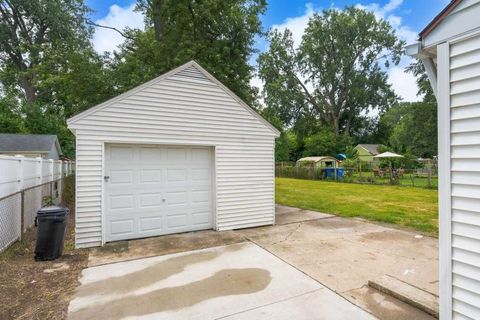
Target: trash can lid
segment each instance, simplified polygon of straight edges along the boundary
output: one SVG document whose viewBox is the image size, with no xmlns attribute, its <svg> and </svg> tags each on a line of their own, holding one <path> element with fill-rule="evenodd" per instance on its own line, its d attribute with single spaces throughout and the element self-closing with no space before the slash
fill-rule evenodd
<svg viewBox="0 0 480 320">
<path fill-rule="evenodd" d="M 69 209 L 65 207 L 59 206 L 53 205 L 55 206 L 48 206 L 40 208 L 37 212 L 38 215 L 47 214 L 59 214 L 57 213 L 63 214 L 67 214 L 69 213 Z"/>
</svg>

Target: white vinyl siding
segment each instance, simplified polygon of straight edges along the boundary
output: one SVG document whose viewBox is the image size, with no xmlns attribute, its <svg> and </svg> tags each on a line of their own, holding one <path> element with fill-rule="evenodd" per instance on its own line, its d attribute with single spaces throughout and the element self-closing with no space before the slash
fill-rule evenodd
<svg viewBox="0 0 480 320">
<path fill-rule="evenodd" d="M 455 42 L 450 45 L 450 146 L 451 181 L 450 185 L 451 195 L 451 226 L 452 288 L 452 306 L 454 319 L 480 319 L 480 313 L 480 36 L 476 36 Z"/>
<path fill-rule="evenodd" d="M 478 29 L 478 18 L 480 14 L 480 0 L 463 0 L 444 20 L 431 31 L 423 41 L 423 47 L 431 47 L 443 42 L 456 38 L 473 30 Z M 454 54 L 457 48 L 453 49 L 452 53 Z M 461 51 L 461 46 L 457 49 Z"/>
<path fill-rule="evenodd" d="M 103 155 L 105 143 L 124 143 L 214 147 L 215 200 L 214 207 L 215 211 L 214 228 L 218 230 L 224 230 L 271 224 L 274 224 L 274 140 L 277 135 L 263 120 L 242 105 L 221 86 L 194 66 L 190 65 L 182 70 L 150 82 L 128 95 L 120 96 L 112 102 L 94 111 L 89 110 L 85 116 L 70 120 L 69 128 L 75 130 L 77 145 L 77 209 L 76 242 L 78 247 L 100 246 L 105 240 L 102 236 L 102 217 Z"/>
</svg>

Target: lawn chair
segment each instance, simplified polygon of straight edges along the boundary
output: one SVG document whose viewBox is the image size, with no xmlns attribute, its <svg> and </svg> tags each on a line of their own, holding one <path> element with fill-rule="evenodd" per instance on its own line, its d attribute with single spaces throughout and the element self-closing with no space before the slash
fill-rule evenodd
<svg viewBox="0 0 480 320">
<path fill-rule="evenodd" d="M 384 171 L 377 167 L 373 169 L 374 177 L 380 177 L 380 178 L 384 176 Z"/>
</svg>

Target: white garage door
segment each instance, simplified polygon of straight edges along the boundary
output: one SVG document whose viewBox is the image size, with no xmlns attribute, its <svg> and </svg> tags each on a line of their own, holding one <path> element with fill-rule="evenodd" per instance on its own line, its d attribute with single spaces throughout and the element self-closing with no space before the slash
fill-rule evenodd
<svg viewBox="0 0 480 320">
<path fill-rule="evenodd" d="M 212 202 L 212 149 L 205 147 L 181 147 L 122 145 L 111 144 L 106 146 L 105 154 L 106 222 L 106 241 L 110 241 L 137 238 L 212 228 L 213 215 Z"/>
</svg>

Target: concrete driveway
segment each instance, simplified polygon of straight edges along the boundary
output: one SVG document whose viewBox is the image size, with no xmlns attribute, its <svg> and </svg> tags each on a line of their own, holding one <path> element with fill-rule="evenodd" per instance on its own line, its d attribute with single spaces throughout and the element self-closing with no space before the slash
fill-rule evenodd
<svg viewBox="0 0 480 320">
<path fill-rule="evenodd" d="M 148 258 L 93 267 L 84 270 L 81 281 L 81 285 L 69 307 L 69 319 L 278 319 L 375 319 L 371 315 L 347 301 L 319 283 L 253 243 L 241 243 L 231 245 Z"/>
<path fill-rule="evenodd" d="M 76 319 L 289 319 L 373 319 L 433 319 L 430 315 L 368 285 L 370 281 L 386 276 L 410 287 L 435 300 L 438 293 L 438 248 L 437 239 L 406 231 L 398 230 L 356 219 L 348 219 L 301 209 L 277 206 L 277 225 L 273 226 L 224 232 L 204 231 L 114 243 L 90 251 L 88 268 L 83 271 L 80 286 L 69 307 L 69 319 Z"/>
</svg>

